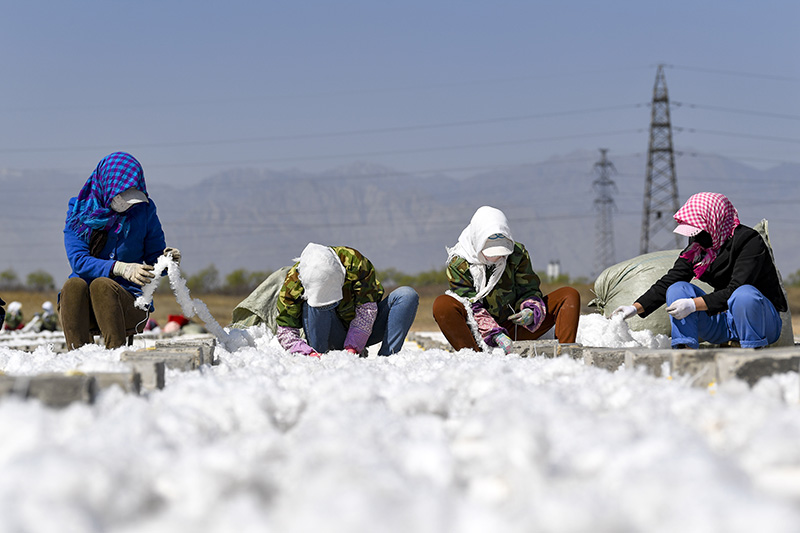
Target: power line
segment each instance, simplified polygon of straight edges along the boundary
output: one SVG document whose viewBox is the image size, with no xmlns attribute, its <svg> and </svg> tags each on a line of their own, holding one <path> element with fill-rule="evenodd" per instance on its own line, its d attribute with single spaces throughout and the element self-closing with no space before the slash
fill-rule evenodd
<svg viewBox="0 0 800 533">
<path fill-rule="evenodd" d="M 142 148 L 201 146 L 254 143 L 293 140 L 302 140 L 378 134 L 480 125 L 540 119 L 638 108 L 647 104 L 629 104 L 574 110 L 559 111 L 525 115 L 500 117 L 485 119 L 477 119 L 437 123 L 337 131 L 333 132 L 313 133 L 231 139 L 223 139 L 204 141 L 185 141 L 131 144 L 126 145 L 129 149 Z M 0 153 L 33 153 L 117 149 L 119 144 L 114 145 L 32 148 L 0 148 Z"/>
<path fill-rule="evenodd" d="M 733 76 L 753 78 L 768 79 L 779 81 L 798 82 L 800 78 L 758 73 L 752 73 L 715 69 L 689 66 L 669 65 L 664 65 L 665 67 L 680 70 L 716 74 L 720 74 Z"/>
<path fill-rule="evenodd" d="M 672 102 L 672 105 L 678 107 L 686 107 L 694 109 L 701 109 L 734 113 L 783 119 L 790 120 L 800 120 L 800 115 L 790 115 L 778 113 L 730 108 L 711 105 L 687 103 L 683 102 Z"/>
<path fill-rule="evenodd" d="M 750 134 L 729 132 L 725 132 L 716 130 L 708 130 L 696 128 L 689 128 L 677 127 L 674 129 L 681 132 L 694 133 L 699 133 L 732 137 L 748 138 L 762 140 L 774 141 L 779 142 L 800 143 L 800 139 L 781 137 Z"/>
</svg>

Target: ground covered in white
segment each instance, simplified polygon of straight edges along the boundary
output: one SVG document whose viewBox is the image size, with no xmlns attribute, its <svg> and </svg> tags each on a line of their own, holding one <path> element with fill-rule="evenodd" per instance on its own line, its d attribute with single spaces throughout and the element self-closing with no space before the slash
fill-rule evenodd
<svg viewBox="0 0 800 533">
<path fill-rule="evenodd" d="M 753 389 L 736 382 L 711 390 L 692 388 L 678 378 L 655 378 L 630 369 L 610 373 L 570 359 L 521 358 L 514 355 L 422 350 L 410 344 L 397 356 L 358 358 L 344 352 L 326 353 L 321 360 L 289 355 L 263 330 L 251 329 L 256 345 L 232 352 L 216 348 L 222 364 L 187 373 L 169 371 L 165 390 L 135 396 L 113 389 L 103 392 L 94 405 L 75 404 L 63 410 L 48 409 L 33 401 L 2 399 L 0 410 L 0 530 L 27 532 L 349 532 L 710 532 L 800 532 L 800 385 L 796 372 L 763 379 Z M 9 374 L 121 368 L 118 351 L 93 346 L 59 355 L 42 348 L 31 354 L 0 346 L 0 370 Z M 611 321 L 581 324 L 584 341 L 605 334 L 630 343 Z M 641 346 L 664 339 L 636 339 Z"/>
</svg>

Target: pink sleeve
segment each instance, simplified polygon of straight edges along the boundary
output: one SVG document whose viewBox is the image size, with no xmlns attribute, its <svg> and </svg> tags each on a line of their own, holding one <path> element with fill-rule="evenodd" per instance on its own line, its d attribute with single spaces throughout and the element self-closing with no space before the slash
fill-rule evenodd
<svg viewBox="0 0 800 533">
<path fill-rule="evenodd" d="M 299 328 L 295 328 L 280 326 L 278 326 L 276 336 L 281 346 L 291 353 L 301 353 L 305 355 L 308 355 L 314 351 L 300 336 L 300 332 Z"/>
<path fill-rule="evenodd" d="M 345 349 L 351 348 L 360 353 L 364 350 L 368 341 L 375 320 L 377 316 L 378 306 L 376 302 L 368 302 L 356 307 L 356 315 L 350 324 L 344 345 Z"/>
<path fill-rule="evenodd" d="M 499 333 L 507 333 L 505 329 L 500 326 L 486 309 L 479 304 L 473 304 L 472 309 L 479 332 L 484 341 L 491 346 L 495 346 L 494 337 Z"/>
</svg>

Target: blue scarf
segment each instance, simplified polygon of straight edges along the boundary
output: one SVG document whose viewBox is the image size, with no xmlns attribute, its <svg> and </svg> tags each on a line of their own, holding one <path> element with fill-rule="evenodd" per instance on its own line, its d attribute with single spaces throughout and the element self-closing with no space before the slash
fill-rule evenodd
<svg viewBox="0 0 800 533">
<path fill-rule="evenodd" d="M 128 189 L 135 188 L 147 195 L 142 166 L 132 155 L 124 152 L 115 152 L 102 159 L 82 188 L 67 218 L 67 225 L 84 241 L 89 242 L 93 230 L 111 231 L 116 234 L 127 235 L 128 221 L 124 213 L 118 213 L 110 208 L 112 198 Z"/>
</svg>

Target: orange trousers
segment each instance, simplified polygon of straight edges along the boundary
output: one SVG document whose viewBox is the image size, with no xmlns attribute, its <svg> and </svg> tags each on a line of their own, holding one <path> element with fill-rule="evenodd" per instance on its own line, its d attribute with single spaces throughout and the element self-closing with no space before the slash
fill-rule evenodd
<svg viewBox="0 0 800 533">
<path fill-rule="evenodd" d="M 562 287 L 542 297 L 547 309 L 547 313 L 543 322 L 537 330 L 533 332 L 508 320 L 499 325 L 507 330 L 512 340 L 536 340 L 555 325 L 555 337 L 562 343 L 574 343 L 576 338 L 580 313 L 580 294 L 573 287 Z M 481 350 L 467 321 L 468 316 L 467 311 L 462 303 L 448 295 L 440 295 L 433 303 L 433 315 L 440 329 L 455 350 L 467 348 L 477 351 Z"/>
</svg>

